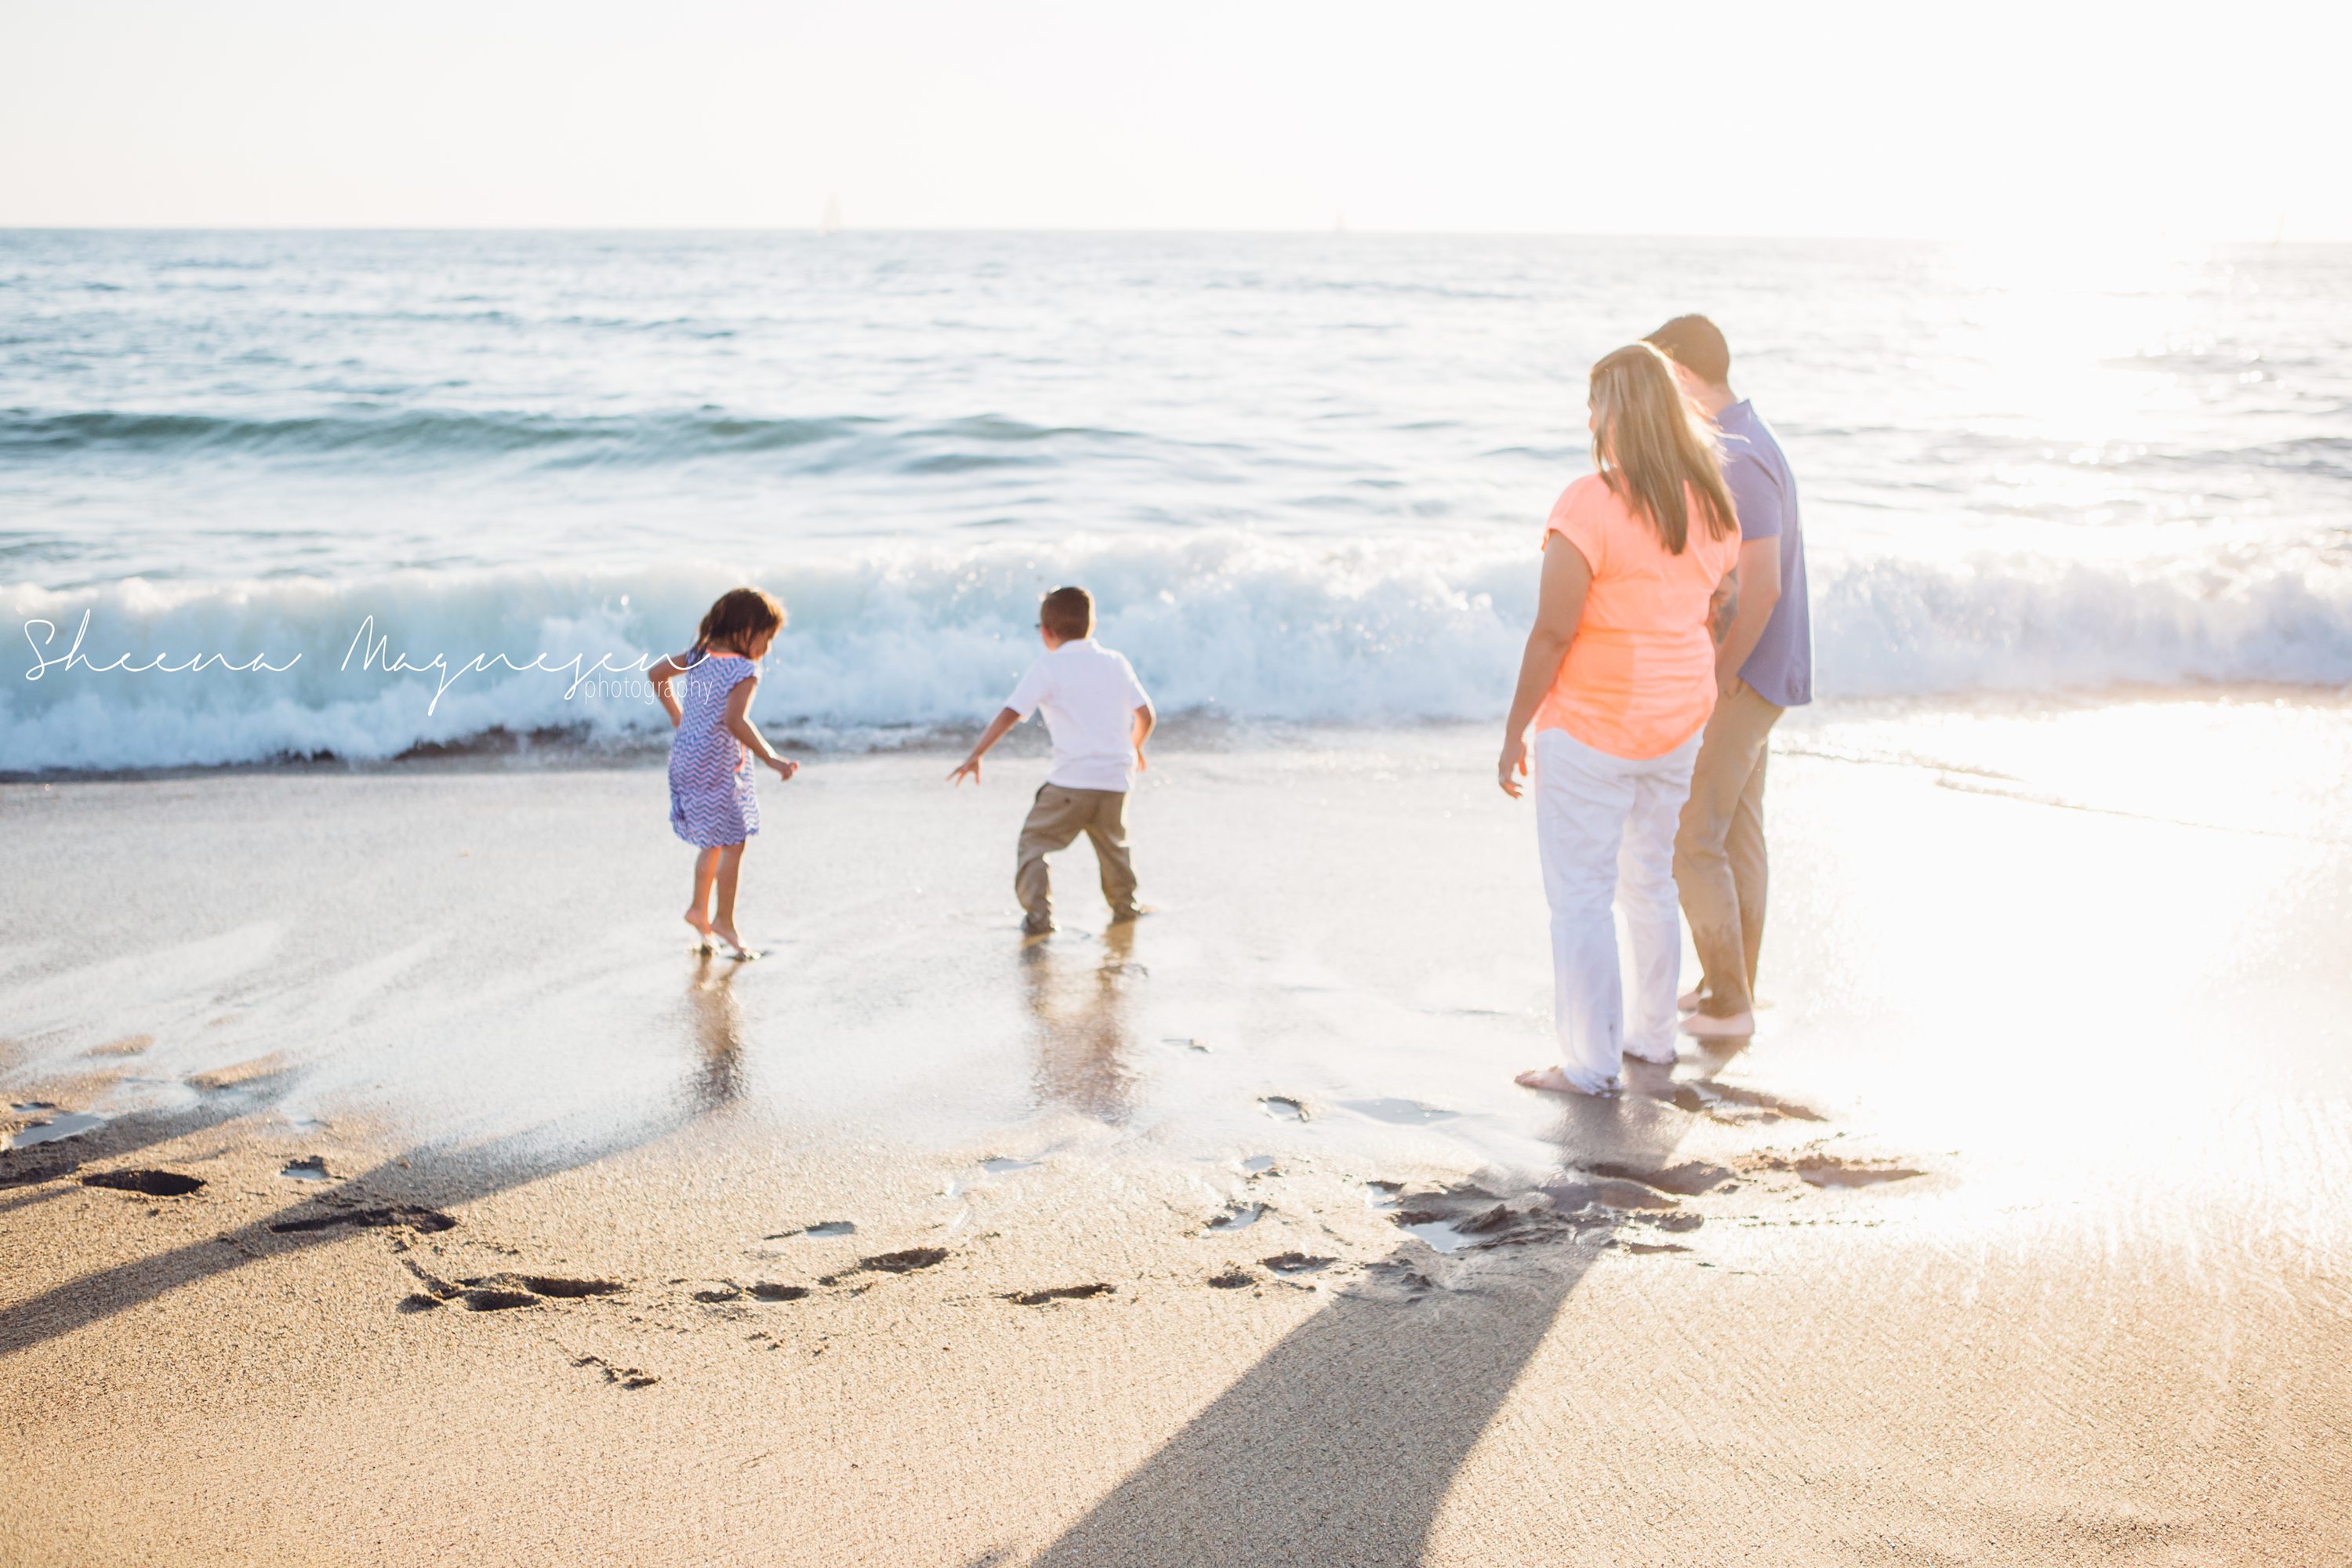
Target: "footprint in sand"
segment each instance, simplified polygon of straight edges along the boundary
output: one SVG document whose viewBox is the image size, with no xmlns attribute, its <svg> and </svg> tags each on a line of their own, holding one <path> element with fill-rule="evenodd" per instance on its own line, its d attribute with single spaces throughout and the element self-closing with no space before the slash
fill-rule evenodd
<svg viewBox="0 0 2352 1568">
<path fill-rule="evenodd" d="M 1466 1249 L 1531 1244 L 1572 1235 L 1574 1226 L 1556 1211 L 1556 1205 L 1538 1205 L 1518 1209 L 1473 1183 L 1422 1194 L 1402 1194 L 1390 1219 L 1443 1254 Z M 1671 1206 L 1675 1200 L 1654 1194 L 1654 1201 Z"/>
<path fill-rule="evenodd" d="M 753 1299 L 765 1303 L 780 1303 L 803 1300 L 811 1294 L 809 1287 L 762 1281 L 752 1284 L 749 1293 Z"/>
<path fill-rule="evenodd" d="M 1794 1158 L 1772 1154 L 1757 1155 L 1742 1163 L 1748 1170 L 1791 1173 L 1816 1188 L 1855 1188 L 1915 1179 L 1927 1173 L 1884 1160 L 1848 1160 L 1818 1152 L 1803 1153 Z"/>
<path fill-rule="evenodd" d="M 461 1291 L 457 1299 L 470 1311 L 493 1311 L 536 1306 L 539 1299 L 527 1291 L 495 1289 L 478 1289 Z"/>
<path fill-rule="evenodd" d="M 205 1187 L 205 1180 L 177 1173 L 152 1169 L 132 1169 L 86 1174 L 79 1179 L 84 1185 L 134 1193 L 152 1197 L 180 1197 L 193 1194 Z"/>
<path fill-rule="evenodd" d="M 1265 1113 L 1276 1120 L 1303 1122 L 1308 1120 L 1308 1113 L 1303 1102 L 1288 1096 L 1270 1095 L 1259 1098 L 1258 1102 Z"/>
<path fill-rule="evenodd" d="M 535 1305 L 545 1300 L 582 1300 L 617 1294 L 625 1289 L 619 1281 L 531 1274 L 505 1273 L 465 1279 L 453 1282 L 436 1278 L 410 1261 L 406 1267 L 428 1289 L 405 1297 L 396 1309 L 404 1313 L 424 1312 L 455 1300 L 473 1311 L 508 1310 Z"/>
<path fill-rule="evenodd" d="M 577 1367 L 593 1369 L 601 1373 L 605 1383 L 632 1390 L 643 1388 L 658 1383 L 658 1377 L 635 1367 L 617 1367 L 594 1355 L 583 1355 L 574 1359 L 572 1364 Z"/>
<path fill-rule="evenodd" d="M 1209 1221 L 1204 1228 L 1210 1232 L 1229 1232 L 1240 1230 L 1255 1223 L 1265 1213 L 1266 1205 L 1259 1203 L 1234 1202 L 1221 1214 Z"/>
<path fill-rule="evenodd" d="M 520 1289 L 540 1297 L 570 1300 L 585 1299 L 617 1294 L 625 1288 L 620 1282 L 598 1279 L 578 1279 L 534 1274 L 500 1273 L 497 1275 L 466 1279 L 461 1282 L 470 1287 L 499 1287 Z"/>
<path fill-rule="evenodd" d="M 364 1228 L 403 1227 L 428 1234 L 443 1232 L 457 1226 L 457 1219 L 439 1211 L 415 1205 L 394 1205 L 341 1209 L 328 1214 L 274 1223 L 268 1227 L 274 1233 L 286 1234 L 317 1232 L 341 1227 Z"/>
<path fill-rule="evenodd" d="M 1698 1196 L 1735 1181 L 1735 1172 L 1726 1167 L 1692 1160 L 1655 1170 L 1604 1162 L 1583 1167 L 1601 1177 L 1632 1181 L 1660 1191 L 1682 1196 Z"/>
<path fill-rule="evenodd" d="M 861 1258 L 854 1267 L 819 1279 L 818 1284 L 831 1286 L 856 1274 L 869 1272 L 905 1274 L 932 1268 L 946 1260 L 949 1255 L 946 1249 L 936 1247 L 916 1247 Z"/>
<path fill-rule="evenodd" d="M 1007 1293 L 1004 1298 L 1017 1305 L 1027 1307 L 1044 1306 L 1059 1301 L 1087 1300 L 1113 1293 L 1117 1287 L 1102 1281 L 1085 1284 L 1031 1291 Z"/>
<path fill-rule="evenodd" d="M 1818 1187 L 1860 1187 L 1914 1179 L 1926 1174 L 1923 1171 L 1894 1164 L 1849 1163 L 1827 1156 L 1809 1156 L 1794 1163 L 1795 1173 L 1804 1182 Z"/>
<path fill-rule="evenodd" d="M 1337 1263 L 1337 1258 L 1307 1255 L 1295 1250 L 1281 1253 L 1261 1259 L 1262 1266 L 1280 1275 L 1297 1275 L 1318 1272 Z"/>
<path fill-rule="evenodd" d="M 1769 1125 L 1785 1120 L 1822 1122 L 1828 1119 L 1813 1109 L 1759 1091 L 1710 1080 L 1692 1080 L 1673 1084 L 1670 1094 L 1659 1096 L 1686 1112 L 1732 1126 Z"/>
</svg>

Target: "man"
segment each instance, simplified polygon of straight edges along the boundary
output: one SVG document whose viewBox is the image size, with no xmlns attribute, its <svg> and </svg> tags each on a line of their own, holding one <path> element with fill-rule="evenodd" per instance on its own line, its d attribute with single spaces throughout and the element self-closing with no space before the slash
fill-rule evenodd
<svg viewBox="0 0 2352 1568">
<path fill-rule="evenodd" d="M 1673 361 L 1686 395 L 1716 425 L 1723 437 L 1727 480 L 1741 532 L 1736 610 L 1718 637 L 1717 708 L 1706 727 L 1675 843 L 1675 875 L 1704 973 L 1699 986 L 1682 998 L 1684 1033 L 1699 1037 L 1745 1038 L 1754 1032 L 1754 989 L 1765 917 L 1767 873 L 1763 803 L 1769 731 L 1786 709 L 1811 700 L 1811 651 L 1803 551 L 1794 477 L 1770 428 L 1728 385 L 1730 354 L 1722 332 L 1705 316 L 1688 315 L 1671 320 L 1646 339 Z"/>
</svg>

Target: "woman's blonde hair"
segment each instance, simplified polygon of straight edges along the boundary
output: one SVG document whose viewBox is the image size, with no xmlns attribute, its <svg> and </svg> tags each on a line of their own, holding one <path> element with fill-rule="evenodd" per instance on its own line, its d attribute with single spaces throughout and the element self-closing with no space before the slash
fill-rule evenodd
<svg viewBox="0 0 2352 1568">
<path fill-rule="evenodd" d="M 1719 442 L 1713 427 L 1684 397 L 1668 357 L 1648 342 L 1636 342 L 1609 353 L 1593 365 L 1590 380 L 1596 461 L 1605 483 L 1634 511 L 1647 517 L 1672 554 L 1683 553 L 1689 535 L 1687 497 L 1696 496 L 1712 537 L 1726 538 L 1737 531 L 1736 512 L 1723 477 Z"/>
</svg>

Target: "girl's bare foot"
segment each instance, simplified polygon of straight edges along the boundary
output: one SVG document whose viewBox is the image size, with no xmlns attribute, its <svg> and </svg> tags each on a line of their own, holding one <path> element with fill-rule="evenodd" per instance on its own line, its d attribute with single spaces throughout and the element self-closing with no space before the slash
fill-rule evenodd
<svg viewBox="0 0 2352 1568">
<path fill-rule="evenodd" d="M 684 919 L 698 934 L 701 940 L 698 945 L 698 952 L 707 954 L 712 952 L 712 923 L 698 907 L 686 912 Z"/>
<path fill-rule="evenodd" d="M 749 961 L 760 957 L 760 951 L 745 948 L 730 924 L 714 921 L 707 928 L 709 931 L 725 944 L 728 957 L 739 961 Z"/>
</svg>

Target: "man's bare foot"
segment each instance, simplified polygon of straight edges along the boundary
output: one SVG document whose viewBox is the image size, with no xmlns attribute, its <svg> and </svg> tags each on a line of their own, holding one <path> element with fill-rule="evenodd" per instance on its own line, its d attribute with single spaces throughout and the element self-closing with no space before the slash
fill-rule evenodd
<svg viewBox="0 0 2352 1568">
<path fill-rule="evenodd" d="M 1515 1075 L 1515 1081 L 1521 1086 L 1540 1091 L 1604 1097 L 1615 1092 L 1617 1085 L 1613 1079 L 1600 1088 L 1586 1089 L 1568 1078 L 1558 1066 L 1529 1069 Z"/>
<path fill-rule="evenodd" d="M 700 909 L 690 909 L 683 917 L 686 922 L 697 931 L 700 939 L 697 951 L 706 954 L 712 952 L 712 924 Z"/>
</svg>

